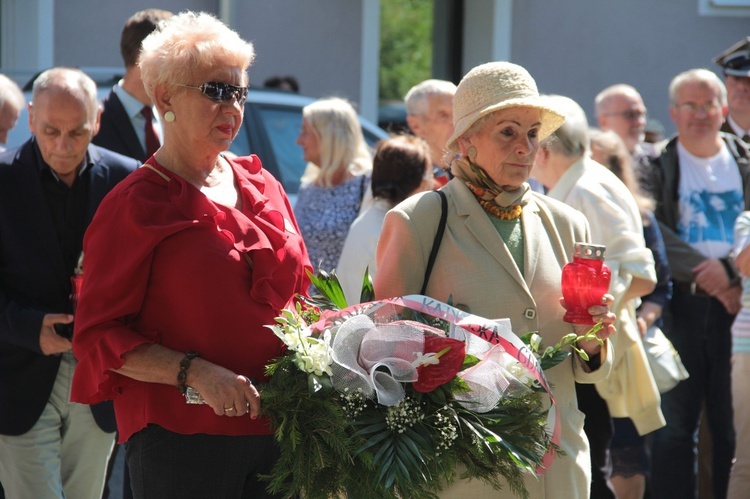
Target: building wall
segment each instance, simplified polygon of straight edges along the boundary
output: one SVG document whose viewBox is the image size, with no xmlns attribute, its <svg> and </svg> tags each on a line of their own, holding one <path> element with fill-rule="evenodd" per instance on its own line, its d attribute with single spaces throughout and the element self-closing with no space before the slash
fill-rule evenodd
<svg viewBox="0 0 750 499">
<path fill-rule="evenodd" d="M 596 94 L 605 87 L 617 83 L 628 83 L 637 88 L 642 95 L 651 116 L 660 120 L 670 135 L 676 130 L 668 115 L 668 84 L 677 73 L 693 68 L 705 67 L 721 75 L 720 68 L 712 62 L 712 58 L 750 33 L 750 8 L 746 17 L 720 17 L 699 15 L 699 0 L 636 0 L 618 1 L 612 0 L 551 2 L 547 0 L 516 0 L 513 5 L 511 60 L 526 67 L 536 80 L 541 92 L 566 95 L 577 101 L 587 112 L 591 124 L 595 126 L 593 101 Z"/>
<path fill-rule="evenodd" d="M 184 10 L 207 11 L 216 14 L 217 0 L 129 0 L 125 2 L 119 2 L 96 0 L 55 0 L 54 15 L 54 65 L 82 67 L 123 67 L 123 62 L 120 53 L 119 44 L 122 27 L 127 19 L 136 12 L 149 8 L 165 9 L 176 13 Z"/>
<path fill-rule="evenodd" d="M 362 2 L 347 0 L 317 0 L 313 2 L 296 0 L 252 1 L 238 0 L 237 5 L 237 31 L 246 39 L 253 41 L 258 55 L 250 73 L 251 82 L 260 86 L 267 77 L 278 75 L 294 75 L 299 82 L 301 93 L 314 97 L 335 96 L 344 97 L 356 102 L 360 102 L 362 33 Z"/>
<path fill-rule="evenodd" d="M 1 40 L 12 50 L 3 49 L 3 64 L 0 69 L 23 83 L 37 72 L 52 65 L 121 70 L 123 65 L 119 50 L 119 40 L 123 24 L 133 13 L 146 8 L 160 8 L 176 12 L 187 10 L 207 11 L 219 16 L 229 13 L 225 18 L 242 37 L 254 43 L 257 57 L 249 72 L 251 84 L 260 85 L 270 76 L 291 74 L 299 80 L 302 93 L 313 97 L 334 96 L 349 98 L 368 118 L 375 119 L 377 104 L 377 31 L 379 27 L 379 0 L 130 0 L 123 2 L 96 0 L 0 0 L 4 26 L 9 26 Z M 10 32 L 20 22 L 28 25 Z M 15 23 L 10 20 L 15 11 L 18 16 Z M 45 41 L 43 35 L 50 32 L 51 36 Z M 39 24 L 49 26 L 42 30 Z"/>
</svg>

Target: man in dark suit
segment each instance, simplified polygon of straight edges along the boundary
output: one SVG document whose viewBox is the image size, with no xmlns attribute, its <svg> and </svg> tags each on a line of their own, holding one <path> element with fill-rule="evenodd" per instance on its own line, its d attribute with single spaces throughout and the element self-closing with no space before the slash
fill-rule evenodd
<svg viewBox="0 0 750 499">
<path fill-rule="evenodd" d="M 70 385 L 76 362 L 71 350 L 71 335 L 74 309 L 71 300 L 71 278 L 81 255 L 83 235 L 99 203 L 109 190 L 139 166 L 137 161 L 89 144 L 98 129 L 100 112 L 96 98 L 96 84 L 78 69 L 54 68 L 44 72 L 35 80 L 32 101 L 29 106 L 29 122 L 32 138 L 20 147 L 0 154 L 0 480 L 9 498 L 66 497 L 99 499 L 102 493 L 107 461 L 114 443 L 115 424 L 111 407 L 104 405 L 91 407 L 69 402 Z"/>
<path fill-rule="evenodd" d="M 129 18 L 124 27 L 121 36 L 120 48 L 125 65 L 125 74 L 104 100 L 99 133 L 95 137 L 92 143 L 136 159 L 143 163 L 159 148 L 161 127 L 151 101 L 144 88 L 138 63 L 142 40 L 155 30 L 160 21 L 172 16 L 171 12 L 158 9 L 148 9 L 138 12 Z"/>
<path fill-rule="evenodd" d="M 720 131 L 733 134 L 750 144 L 750 35 L 735 44 L 714 59 L 716 63 L 722 66 L 727 90 L 728 113 Z"/>
</svg>

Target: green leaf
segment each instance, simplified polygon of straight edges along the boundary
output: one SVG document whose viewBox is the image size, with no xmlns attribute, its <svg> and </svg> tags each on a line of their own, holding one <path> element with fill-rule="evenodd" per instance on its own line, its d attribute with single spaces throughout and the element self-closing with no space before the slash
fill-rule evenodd
<svg viewBox="0 0 750 499">
<path fill-rule="evenodd" d="M 378 433 L 373 437 L 372 437 L 361 447 L 357 450 L 355 454 L 357 455 L 374 446 L 379 444 L 387 439 L 393 436 L 392 432 L 384 431 L 380 433 Z"/>
<path fill-rule="evenodd" d="M 387 429 L 387 424 L 381 417 L 377 419 L 378 423 L 369 425 L 356 432 L 353 436 L 362 436 L 374 433 L 377 433 Z"/>
<path fill-rule="evenodd" d="M 340 283 L 334 271 L 331 271 L 330 274 L 319 268 L 317 275 L 312 274 L 308 269 L 307 273 L 312 283 L 325 299 L 329 300 L 337 309 L 342 309 L 347 307 L 346 299 Z"/>
<path fill-rule="evenodd" d="M 469 385 L 463 379 L 457 376 L 449 383 L 450 390 L 452 394 L 468 393 L 472 391 Z"/>
<path fill-rule="evenodd" d="M 366 267 L 363 279 L 360 297 L 360 303 L 364 303 L 374 301 L 375 298 L 374 289 L 372 278 L 369 272 L 369 267 L 370 266 Z"/>
<path fill-rule="evenodd" d="M 559 350 L 550 355 L 539 359 L 541 368 L 545 371 L 557 365 L 567 358 L 570 354 L 570 352 L 565 350 Z"/>
<path fill-rule="evenodd" d="M 466 354 L 464 361 L 462 365 L 461 370 L 464 370 L 469 368 L 472 367 L 480 362 L 479 358 L 475 356 L 470 354 Z"/>
</svg>

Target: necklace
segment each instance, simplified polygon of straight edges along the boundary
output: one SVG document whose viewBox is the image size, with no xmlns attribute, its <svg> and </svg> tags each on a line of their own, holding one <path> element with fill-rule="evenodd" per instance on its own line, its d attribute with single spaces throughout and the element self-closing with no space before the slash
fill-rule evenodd
<svg viewBox="0 0 750 499">
<path fill-rule="evenodd" d="M 523 209 L 522 205 L 515 205 L 503 208 L 492 202 L 481 198 L 480 195 L 484 194 L 486 190 L 480 187 L 476 186 L 469 182 L 465 183 L 475 197 L 480 205 L 485 211 L 501 220 L 514 220 L 520 217 Z"/>
<path fill-rule="evenodd" d="M 522 205 L 514 205 L 507 208 L 502 208 L 495 204 L 477 197 L 479 203 L 485 211 L 495 216 L 501 220 L 514 220 L 520 217 L 522 213 Z"/>
</svg>

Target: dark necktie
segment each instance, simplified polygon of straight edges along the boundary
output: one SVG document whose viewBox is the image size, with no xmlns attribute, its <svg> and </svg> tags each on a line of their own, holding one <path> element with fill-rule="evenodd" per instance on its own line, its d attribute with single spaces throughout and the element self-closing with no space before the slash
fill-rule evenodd
<svg viewBox="0 0 750 499">
<path fill-rule="evenodd" d="M 146 152 L 146 156 L 150 157 L 157 151 L 160 146 L 160 142 L 156 130 L 153 120 L 153 114 L 150 106 L 144 106 L 141 112 L 145 119 L 145 132 Z"/>
<path fill-rule="evenodd" d="M 745 143 L 750 144 L 750 136 L 749 134 L 745 134 L 742 138 L 742 139 Z"/>
</svg>

